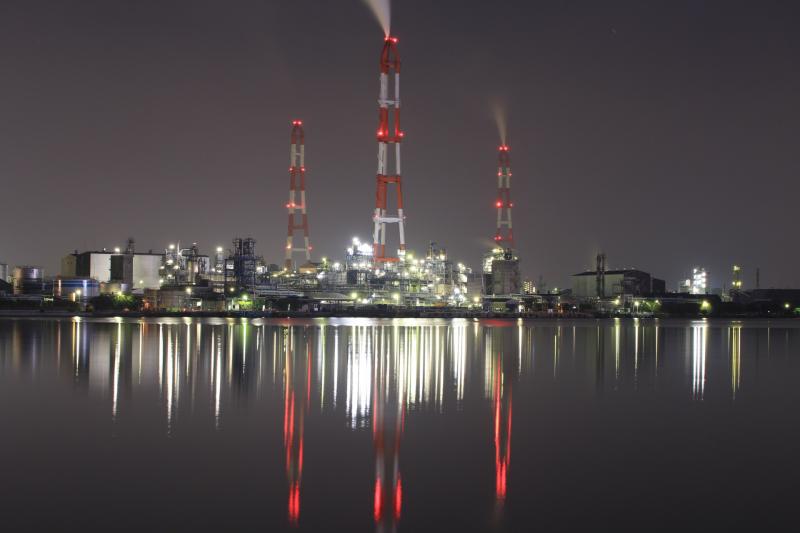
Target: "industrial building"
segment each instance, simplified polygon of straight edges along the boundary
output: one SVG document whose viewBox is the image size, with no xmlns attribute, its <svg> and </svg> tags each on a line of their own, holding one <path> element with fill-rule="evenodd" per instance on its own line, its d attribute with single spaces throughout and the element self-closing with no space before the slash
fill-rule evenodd
<svg viewBox="0 0 800 533">
<path fill-rule="evenodd" d="M 513 250 L 509 248 L 504 249 L 500 248 L 495 248 L 484 256 L 483 269 L 483 281 L 484 294 L 487 296 L 509 296 L 521 294 L 522 287 L 519 270 L 519 259 Z"/>
<path fill-rule="evenodd" d="M 144 253 L 134 251 L 134 240 L 130 238 L 124 252 L 119 247 L 110 252 L 106 249 L 98 251 L 75 252 L 64 257 L 61 262 L 61 276 L 65 278 L 90 278 L 114 288 L 113 292 L 132 292 L 141 294 L 146 289 L 158 289 L 162 262 L 164 254 L 155 253 L 151 250 Z"/>
<path fill-rule="evenodd" d="M 0 296 L 4 297 L 13 294 L 13 285 L 4 280 L 0 280 Z"/>
<path fill-rule="evenodd" d="M 373 255 L 374 247 L 355 238 L 346 250 L 344 262 L 331 262 L 326 259 L 320 264 L 316 278 L 318 287 L 321 291 L 344 293 L 355 304 L 418 306 L 452 306 L 469 305 L 472 297 L 479 295 L 472 269 L 463 264 L 450 261 L 446 250 L 434 242 L 430 242 L 426 255 L 417 258 L 411 250 L 401 254 L 397 261 L 378 261 Z"/>
<path fill-rule="evenodd" d="M 572 296 L 577 299 L 612 298 L 625 295 L 636 296 L 647 296 L 665 294 L 665 281 L 653 277 L 648 273 L 637 269 L 601 270 L 585 271 L 572 276 Z"/>
<path fill-rule="evenodd" d="M 100 283 L 96 280 L 92 278 L 82 277 L 73 277 L 57 276 L 52 283 L 52 294 L 54 297 L 81 302 L 85 302 L 100 295 Z"/>
</svg>

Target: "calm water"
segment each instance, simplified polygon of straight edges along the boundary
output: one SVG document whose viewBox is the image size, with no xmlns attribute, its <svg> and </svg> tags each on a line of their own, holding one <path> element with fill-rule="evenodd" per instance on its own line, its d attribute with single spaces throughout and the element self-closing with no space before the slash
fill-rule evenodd
<svg viewBox="0 0 800 533">
<path fill-rule="evenodd" d="M 800 489 L 800 352 L 800 328 L 792 322 L 616 321 L 327 320 L 289 321 L 202 320 L 95 321 L 77 320 L 0 320 L 0 526 L 5 531 L 35 530 L 250 531 L 399 531 L 714 530 L 792 528 Z"/>
</svg>

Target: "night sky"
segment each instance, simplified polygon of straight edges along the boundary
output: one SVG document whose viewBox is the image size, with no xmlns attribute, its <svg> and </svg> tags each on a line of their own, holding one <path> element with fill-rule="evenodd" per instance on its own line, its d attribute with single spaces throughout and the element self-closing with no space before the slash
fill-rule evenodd
<svg viewBox="0 0 800 533">
<path fill-rule="evenodd" d="M 524 276 L 563 287 L 574 273 L 591 266 L 597 250 L 606 251 L 610 268 L 638 267 L 666 279 L 670 289 L 697 264 L 709 269 L 712 287 L 730 283 L 730 265 L 743 265 L 745 288 L 753 287 L 755 267 L 761 267 L 761 286 L 800 286 L 800 251 L 796 245 L 798 182 L 800 11 L 795 2 L 674 1 L 506 1 L 394 0 L 392 22 L 402 60 L 403 168 L 409 246 L 422 253 L 431 239 L 476 268 L 494 233 L 497 131 L 490 112 L 491 102 L 501 102 L 507 111 L 512 158 L 515 233 Z M 360 0 L 208 1 L 67 1 L 3 0 L 0 4 L 0 181 L 2 188 L 0 263 L 41 265 L 56 275 L 60 257 L 73 250 L 120 246 L 132 235 L 140 251 L 196 241 L 205 253 L 237 236 L 252 236 L 268 262 L 281 263 L 286 232 L 290 119 L 305 120 L 309 216 L 314 255 L 340 258 L 353 235 L 370 240 L 375 191 L 378 60 L 384 34 Z"/>
</svg>

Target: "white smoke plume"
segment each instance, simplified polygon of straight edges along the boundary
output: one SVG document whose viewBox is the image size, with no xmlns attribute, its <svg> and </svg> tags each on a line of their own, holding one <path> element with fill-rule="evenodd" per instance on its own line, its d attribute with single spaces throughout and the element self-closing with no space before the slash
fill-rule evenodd
<svg viewBox="0 0 800 533">
<path fill-rule="evenodd" d="M 507 125 L 505 105 L 498 99 L 494 99 L 490 101 L 490 110 L 496 124 L 501 142 L 502 146 L 507 144 Z"/>
<path fill-rule="evenodd" d="M 386 36 L 390 36 L 391 18 L 391 4 L 390 0 L 362 0 L 370 9 L 373 13 L 376 19 L 382 28 Z"/>
</svg>

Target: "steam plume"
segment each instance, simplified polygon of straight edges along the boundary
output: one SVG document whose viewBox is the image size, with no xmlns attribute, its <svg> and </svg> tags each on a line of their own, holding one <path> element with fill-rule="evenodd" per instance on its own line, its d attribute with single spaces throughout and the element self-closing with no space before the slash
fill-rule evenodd
<svg viewBox="0 0 800 533">
<path fill-rule="evenodd" d="M 386 36 L 390 36 L 391 16 L 391 4 L 390 0 L 362 0 L 370 9 L 373 13 L 376 19 L 382 28 Z"/>
<path fill-rule="evenodd" d="M 498 99 L 490 100 L 490 107 L 491 113 L 495 121 L 502 146 L 507 144 L 507 126 L 505 105 Z"/>
</svg>

